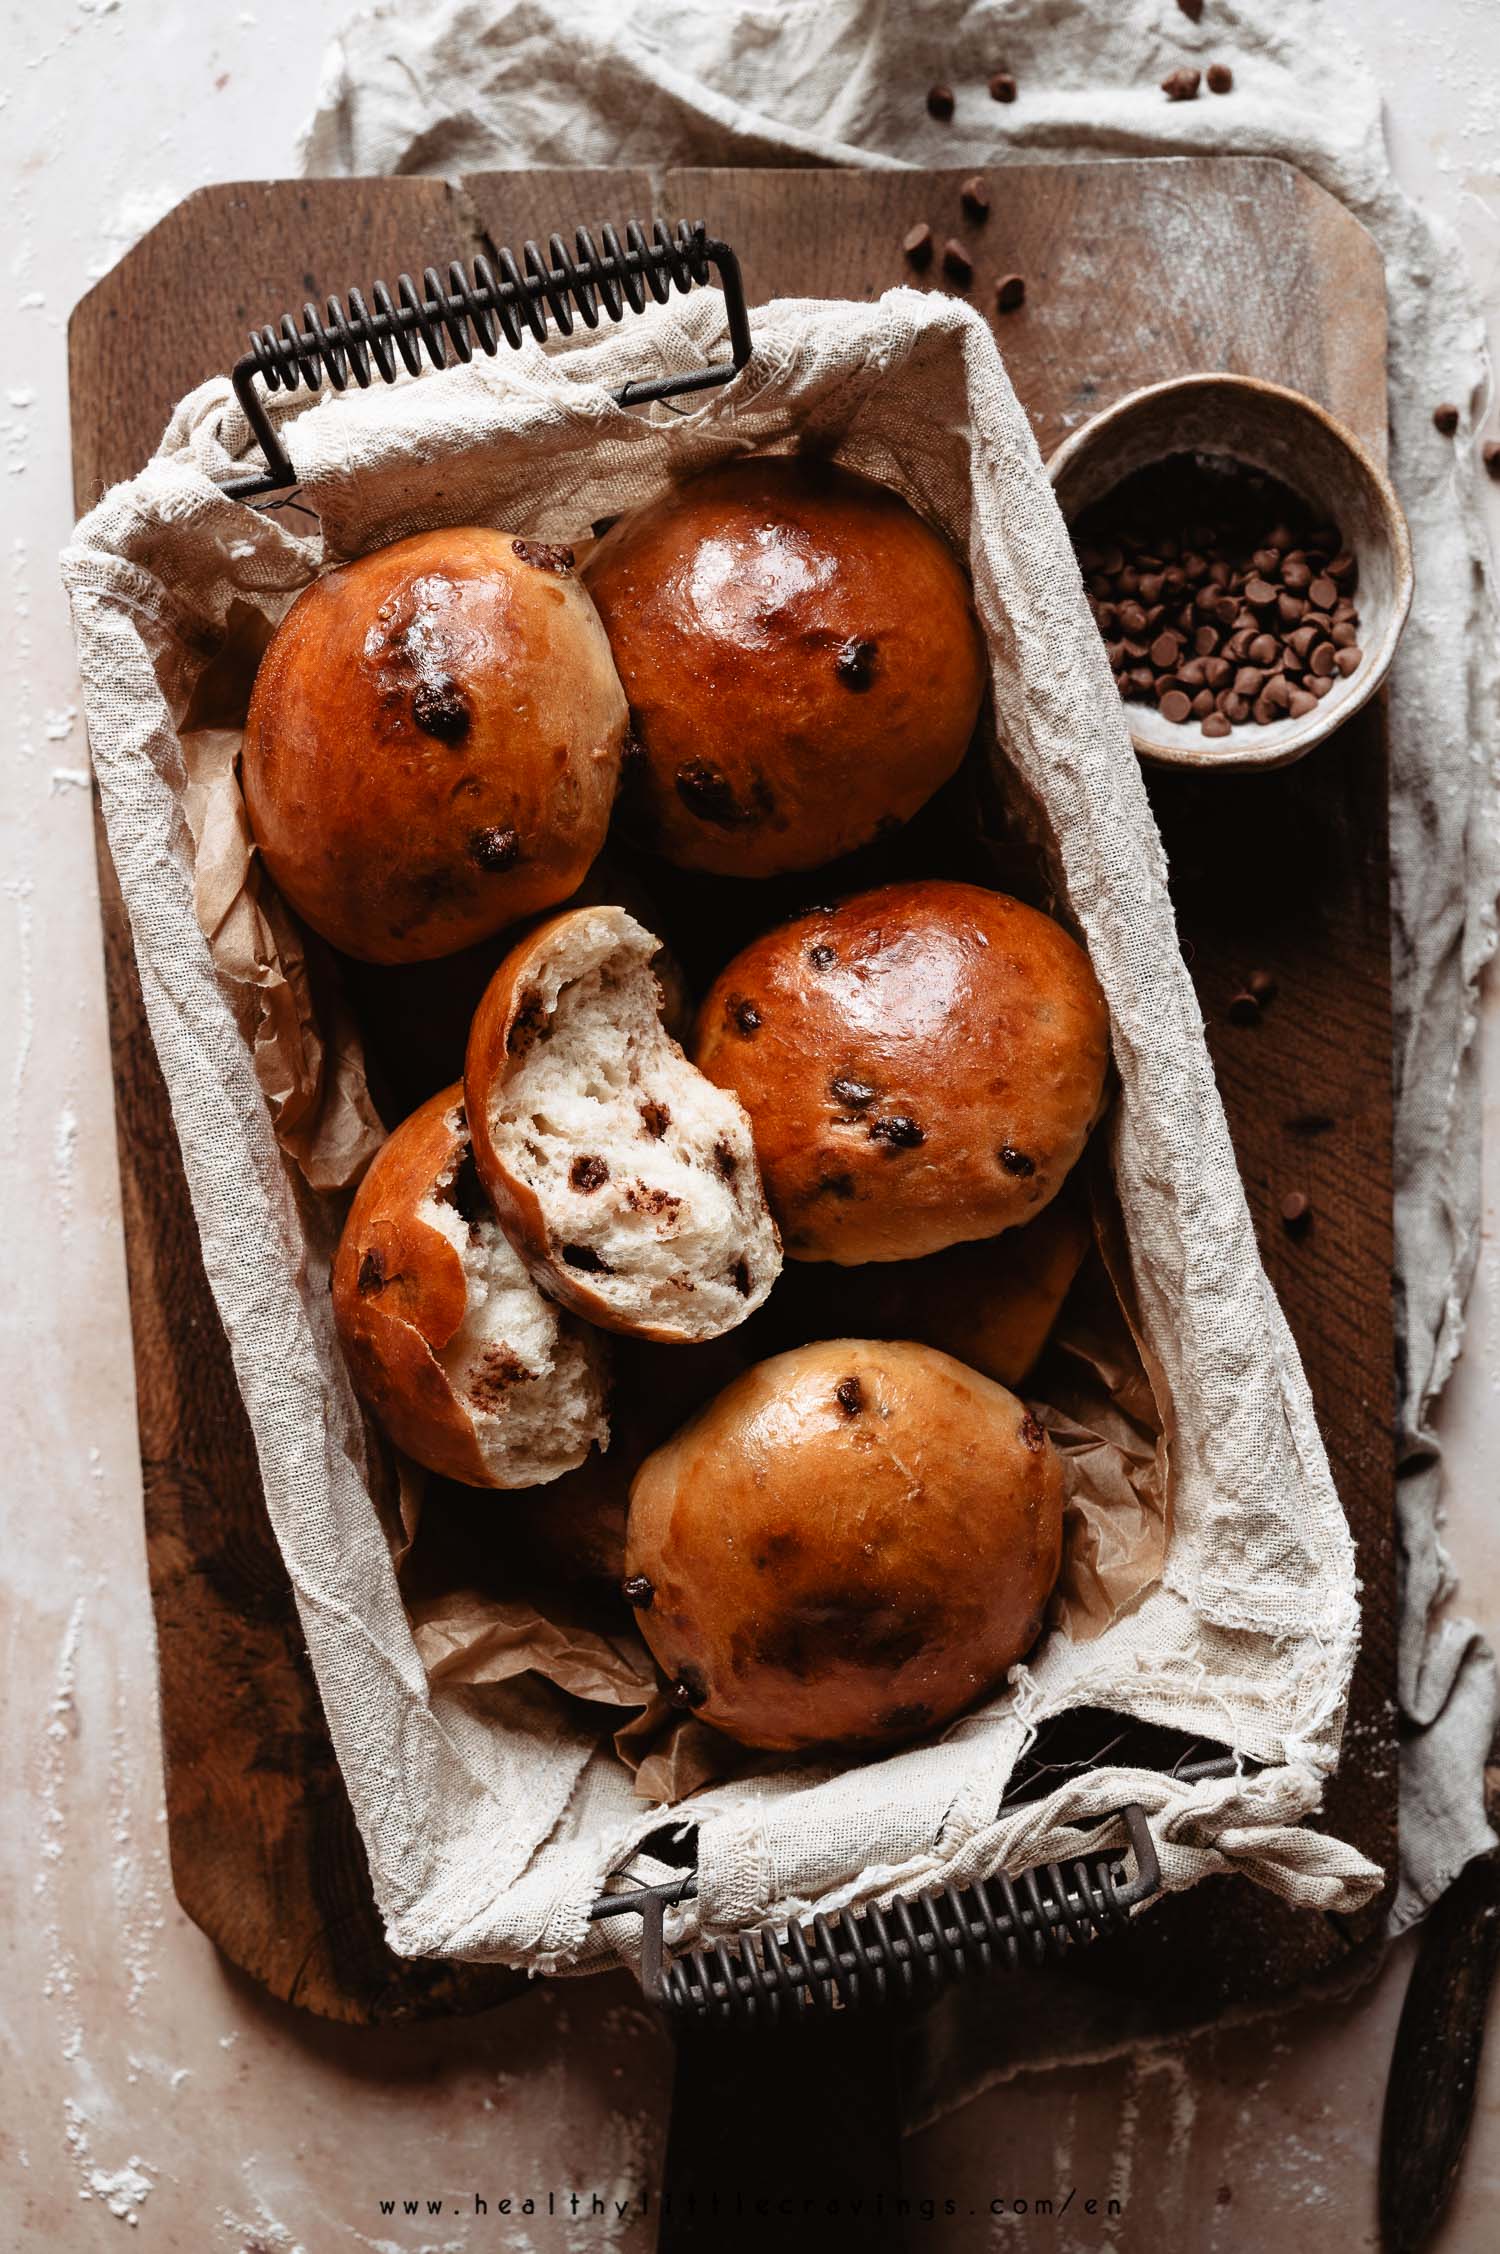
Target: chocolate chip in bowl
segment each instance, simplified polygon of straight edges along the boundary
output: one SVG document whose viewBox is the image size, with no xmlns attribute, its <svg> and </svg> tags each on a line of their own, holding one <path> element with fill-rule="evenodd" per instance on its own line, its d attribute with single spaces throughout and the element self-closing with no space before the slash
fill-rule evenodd
<svg viewBox="0 0 1500 2254">
<path fill-rule="evenodd" d="M 1408 528 L 1387 478 L 1359 442 L 1313 401 L 1282 387 L 1239 376 L 1207 374 L 1146 387 L 1093 417 L 1052 455 L 1049 470 L 1140 755 L 1176 765 L 1269 767 L 1299 758 L 1368 700 L 1387 672 L 1410 605 L 1412 578 Z"/>
</svg>

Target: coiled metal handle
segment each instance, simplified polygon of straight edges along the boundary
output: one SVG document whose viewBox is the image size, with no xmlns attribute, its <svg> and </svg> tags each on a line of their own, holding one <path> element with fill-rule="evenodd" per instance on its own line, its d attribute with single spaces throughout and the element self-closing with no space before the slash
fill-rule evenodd
<svg viewBox="0 0 1500 2254">
<path fill-rule="evenodd" d="M 948 1885 L 878 1907 L 814 1917 L 779 1934 L 772 1926 L 702 1945 L 669 1961 L 662 1946 L 665 1909 L 694 1891 L 691 1881 L 603 1899 L 594 1908 L 595 1918 L 634 1908 L 644 1917 L 641 1981 L 647 1995 L 677 2024 L 735 2021 L 751 2022 L 919 1998 L 970 1972 L 1044 1963 L 1126 1924 L 1131 1909 L 1160 1890 L 1161 1874 L 1145 1813 L 1134 1803 L 1121 1812 L 1136 1873 L 1128 1878 L 1118 1848 L 961 1886 Z"/>
<path fill-rule="evenodd" d="M 645 308 L 648 295 L 658 303 L 707 283 L 716 270 L 723 288 L 732 358 L 681 374 L 631 382 L 614 394 L 618 404 L 631 405 L 706 389 L 726 382 L 750 360 L 752 345 L 738 260 L 729 245 L 708 236 L 705 222 L 681 222 L 675 231 L 659 218 L 648 233 L 637 220 L 627 222 L 623 246 L 614 226 L 602 225 L 598 246 L 587 228 L 576 229 L 574 252 L 554 233 L 544 254 L 535 242 L 525 241 L 519 262 L 509 249 L 449 266 L 446 283 L 436 267 L 425 268 L 421 291 L 409 275 L 400 275 L 394 295 L 384 282 L 347 292 L 347 307 L 337 296 L 304 305 L 300 329 L 292 315 L 252 333 L 250 350 L 232 370 L 233 387 L 267 463 L 266 473 L 227 481 L 221 490 L 243 500 L 295 483 L 295 472 L 267 414 L 257 381 L 269 392 L 368 385 L 423 371 L 423 354 L 434 368 L 471 361 L 476 347 L 491 358 L 503 343 L 518 349 L 528 336 L 545 343 L 551 325 L 566 338 L 579 318 L 589 330 Z"/>
</svg>

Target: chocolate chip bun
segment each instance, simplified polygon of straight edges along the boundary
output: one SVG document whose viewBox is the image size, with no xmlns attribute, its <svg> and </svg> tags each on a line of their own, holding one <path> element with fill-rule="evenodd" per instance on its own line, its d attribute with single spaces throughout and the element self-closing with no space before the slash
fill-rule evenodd
<svg viewBox="0 0 1500 2254">
<path fill-rule="evenodd" d="M 701 1007 L 693 1051 L 703 1073 L 738 1096 L 750 1116 L 766 1191 L 789 1257 L 851 1264 L 916 1258 L 1026 1222 L 1056 1194 L 1102 1108 L 1109 1052 L 1107 1011 L 1086 955 L 1053 919 L 1005 895 L 945 880 L 894 883 L 791 921 L 753 942 L 720 974 Z"/>
<path fill-rule="evenodd" d="M 736 1098 L 697 1072 L 660 1021 L 662 994 L 650 964 L 660 943 L 623 909 L 606 906 L 575 909 L 548 920 L 511 952 L 492 979 L 473 1021 L 465 1063 L 466 1102 L 479 1174 L 533 1275 L 550 1294 L 595 1324 L 674 1344 L 712 1338 L 737 1326 L 764 1300 L 781 1268 L 780 1246 L 764 1198 L 749 1124 Z"/>
<path fill-rule="evenodd" d="M 593 603 L 574 574 L 572 550 L 481 528 L 450 528 L 411 537 L 323 574 L 298 596 L 270 642 L 254 682 L 244 740 L 241 775 L 250 823 L 264 863 L 281 893 L 310 926 L 349 954 L 377 963 L 412 963 L 451 953 L 570 895 L 583 879 L 606 834 L 629 715 Z"/>
<path fill-rule="evenodd" d="M 1085 1198 L 1076 1192 L 1077 1172 L 1037 1218 L 989 1239 L 955 1245 L 921 1259 L 842 1267 L 829 1263 L 798 1263 L 778 1290 L 770 1312 L 778 1343 L 859 1332 L 865 1337 L 913 1340 L 948 1352 L 998 1383 L 1014 1389 L 1026 1380 L 1041 1354 L 1094 1236 Z"/>
<path fill-rule="evenodd" d="M 677 1703 L 746 1745 L 774 1749 L 893 1745 L 938 1727 L 995 1686 L 1036 1640 L 1060 1565 L 1064 1492 L 1062 1465 L 1043 1428 L 1013 1395 L 946 1355 L 912 1343 L 828 1340 L 764 1361 L 733 1383 L 640 1468 L 632 1489 L 623 1589 Z"/>
<path fill-rule="evenodd" d="M 908 820 L 960 764 L 980 710 L 986 660 L 965 574 L 945 540 L 892 490 L 828 464 L 790 456 L 743 459 L 693 480 L 612 528 L 589 559 L 586 574 L 630 701 L 634 744 L 622 808 L 640 839 L 682 867 L 757 878 L 819 865 Z"/>
<path fill-rule="evenodd" d="M 352 1202 L 333 1272 L 333 1311 L 355 1388 L 401 1450 L 426 1467 L 468 1485 L 513 1490 L 556 1480 L 606 1443 L 605 1344 L 539 1292 L 504 1235 L 474 1171 L 460 1086 L 435 1095 L 397 1129 L 379 1151 Z"/>
</svg>

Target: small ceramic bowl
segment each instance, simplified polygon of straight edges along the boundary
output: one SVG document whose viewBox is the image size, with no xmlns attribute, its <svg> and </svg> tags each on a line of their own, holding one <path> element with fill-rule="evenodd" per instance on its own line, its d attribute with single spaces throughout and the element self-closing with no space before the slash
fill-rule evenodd
<svg viewBox="0 0 1500 2254">
<path fill-rule="evenodd" d="M 1064 517 L 1070 524 L 1133 473 L 1168 456 L 1186 453 L 1224 454 L 1275 477 L 1309 503 L 1317 517 L 1335 521 L 1358 566 L 1359 643 L 1364 660 L 1350 676 L 1340 676 L 1312 713 L 1259 725 L 1246 722 L 1218 739 L 1204 737 L 1197 720 L 1170 723 L 1153 706 L 1129 702 L 1125 708 L 1136 751 L 1146 759 L 1179 766 L 1261 768 L 1290 764 L 1327 737 L 1373 696 L 1387 673 L 1408 614 L 1413 584 L 1409 532 L 1388 478 L 1356 437 L 1313 401 L 1287 388 L 1232 374 L 1200 374 L 1139 389 L 1090 419 L 1055 451 L 1047 466 Z"/>
</svg>

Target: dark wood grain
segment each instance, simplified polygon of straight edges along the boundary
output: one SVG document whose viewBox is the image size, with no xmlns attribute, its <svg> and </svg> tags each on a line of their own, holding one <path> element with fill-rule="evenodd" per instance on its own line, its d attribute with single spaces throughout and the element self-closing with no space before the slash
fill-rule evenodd
<svg viewBox="0 0 1500 2254">
<path fill-rule="evenodd" d="M 1153 777 L 1182 930 L 1266 1260 L 1298 1338 L 1360 1555 L 1366 1623 L 1344 1764 L 1324 1820 L 1390 1870 L 1395 1848 L 1390 1246 L 1390 1046 L 1384 749 L 1378 715 L 1366 715 L 1303 765 L 1269 777 Z M 360 1848 L 325 1733 L 200 1256 L 106 852 L 101 881 L 174 1880 L 182 1905 L 228 1954 L 279 1994 L 345 2019 L 480 2007 L 512 1985 L 495 1969 L 404 1964 L 383 1947 Z M 962 224 L 957 173 L 679 172 L 664 180 L 664 209 L 703 215 L 740 250 L 752 304 L 780 295 L 872 296 L 911 275 L 899 242 L 916 218 L 967 239 L 977 265 L 972 302 L 987 307 L 996 274 L 1023 271 L 1028 304 L 994 326 L 1044 452 L 1088 413 L 1142 381 L 1211 366 L 1292 382 L 1334 409 L 1384 454 L 1384 289 L 1375 246 L 1345 211 L 1293 169 L 1261 159 L 996 168 L 985 226 Z M 147 457 L 178 394 L 235 360 L 247 329 L 314 294 L 572 224 L 650 209 L 645 178 L 623 173 L 487 173 L 455 189 L 427 180 L 261 185 L 208 190 L 179 207 L 81 303 L 71 328 L 76 490 L 80 507 Z M 1376 1910 L 1341 1928 L 1226 1880 L 1162 1907 L 1119 1944 L 1082 1953 L 1072 1974 L 1145 2026 L 1250 2000 L 1353 1965 L 1375 1945 Z M 1015 1996 L 967 1988 L 944 2041 L 989 2043 Z M 1274 972 L 1281 991 L 1256 1028 L 1231 1026 L 1224 1005 L 1250 968 Z M 1314 1199 L 1313 1226 L 1293 1242 L 1276 1215 L 1281 1193 L 1295 1185 Z"/>
</svg>

